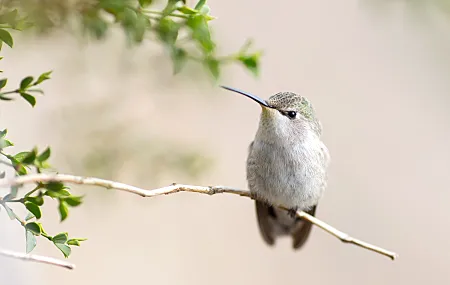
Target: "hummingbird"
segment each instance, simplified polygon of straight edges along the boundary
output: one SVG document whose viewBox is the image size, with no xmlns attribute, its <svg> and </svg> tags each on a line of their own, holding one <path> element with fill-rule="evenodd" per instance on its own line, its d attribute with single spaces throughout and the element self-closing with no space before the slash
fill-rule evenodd
<svg viewBox="0 0 450 285">
<path fill-rule="evenodd" d="M 274 245 L 277 238 L 284 236 L 291 236 L 293 249 L 299 249 L 304 245 L 311 231 L 312 224 L 296 216 L 296 212 L 300 210 L 314 216 L 319 201 L 326 187 L 327 171 L 330 159 L 329 151 L 321 139 L 322 127 L 311 104 L 304 96 L 291 92 L 279 92 L 272 96 L 266 101 L 254 95 L 231 87 L 220 86 L 224 89 L 241 94 L 258 103 L 262 109 L 258 128 L 254 139 L 249 146 L 248 151 L 246 174 L 250 192 L 255 199 L 257 220 L 262 238 L 269 245 Z M 290 210 L 284 210 L 278 207 L 282 206 Z"/>
</svg>

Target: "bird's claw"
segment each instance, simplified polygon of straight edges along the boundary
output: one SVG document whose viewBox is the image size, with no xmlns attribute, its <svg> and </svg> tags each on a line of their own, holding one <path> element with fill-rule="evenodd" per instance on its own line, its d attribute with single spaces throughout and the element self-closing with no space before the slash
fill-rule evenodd
<svg viewBox="0 0 450 285">
<path fill-rule="evenodd" d="M 293 217 L 291 218 L 296 218 L 297 216 L 297 214 L 298 208 L 292 208 L 294 209 L 289 209 L 288 212 L 289 216 Z"/>
</svg>

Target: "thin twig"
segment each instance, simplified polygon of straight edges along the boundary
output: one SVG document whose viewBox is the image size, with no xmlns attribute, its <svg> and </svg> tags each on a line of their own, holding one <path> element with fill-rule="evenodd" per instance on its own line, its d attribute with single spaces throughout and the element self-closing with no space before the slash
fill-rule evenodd
<svg viewBox="0 0 450 285">
<path fill-rule="evenodd" d="M 27 254 L 15 252 L 7 250 L 0 249 L 0 255 L 19 259 L 27 261 L 30 261 L 42 263 L 58 266 L 71 270 L 75 268 L 75 265 L 55 258 L 37 255 Z"/>
<path fill-rule="evenodd" d="M 178 184 L 174 184 L 169 186 L 156 189 L 145 189 L 113 181 L 89 177 L 84 177 L 62 174 L 31 174 L 17 177 L 9 181 L 0 182 L 0 187 L 27 184 L 31 183 L 56 181 L 77 184 L 98 186 L 110 189 L 114 189 L 139 195 L 143 197 L 152 197 L 180 192 L 191 192 L 212 195 L 222 193 L 234 194 L 254 199 L 249 191 L 223 186 L 198 186 Z M 301 218 L 308 221 L 329 233 L 345 243 L 349 243 L 389 257 L 393 260 L 399 256 L 396 253 L 354 238 L 345 233 L 340 231 L 324 222 L 302 211 L 298 211 L 297 215 Z M 278 207 L 288 210 L 281 205 Z"/>
</svg>

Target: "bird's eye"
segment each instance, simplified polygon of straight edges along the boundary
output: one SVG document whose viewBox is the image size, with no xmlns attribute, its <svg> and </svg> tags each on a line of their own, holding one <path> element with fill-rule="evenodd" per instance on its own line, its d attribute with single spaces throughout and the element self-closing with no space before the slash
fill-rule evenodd
<svg viewBox="0 0 450 285">
<path fill-rule="evenodd" d="M 296 117 L 297 113 L 298 112 L 292 111 L 288 111 L 286 114 L 289 118 L 294 119 Z"/>
</svg>

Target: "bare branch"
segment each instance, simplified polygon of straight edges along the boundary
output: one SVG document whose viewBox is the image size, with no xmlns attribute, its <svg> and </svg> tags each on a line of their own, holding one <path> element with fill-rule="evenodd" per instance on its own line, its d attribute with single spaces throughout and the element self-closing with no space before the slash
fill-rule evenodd
<svg viewBox="0 0 450 285">
<path fill-rule="evenodd" d="M 180 192 L 191 192 L 212 195 L 222 193 L 234 194 L 254 199 L 249 191 L 222 186 L 198 186 L 178 184 L 174 184 L 169 186 L 156 189 L 145 189 L 113 181 L 96 178 L 75 176 L 63 174 L 32 174 L 17 177 L 11 181 L 0 182 L 0 187 L 6 186 L 19 185 L 40 182 L 47 182 L 56 181 L 75 184 L 89 185 L 98 186 L 110 189 L 114 189 L 139 195 L 143 197 L 152 197 Z M 349 243 L 389 257 L 393 260 L 399 256 L 396 253 L 354 238 L 345 233 L 340 231 L 324 222 L 302 211 L 298 211 L 297 215 L 301 218 L 308 221 L 329 233 L 345 243 Z M 289 210 L 281 205 L 279 207 L 283 209 Z"/>
<path fill-rule="evenodd" d="M 50 257 L 28 254 L 20 253 L 7 250 L 0 249 L 0 255 L 19 259 L 27 261 L 30 261 L 42 263 L 58 266 L 71 270 L 75 268 L 75 265 L 72 264 L 67 262 Z"/>
</svg>

